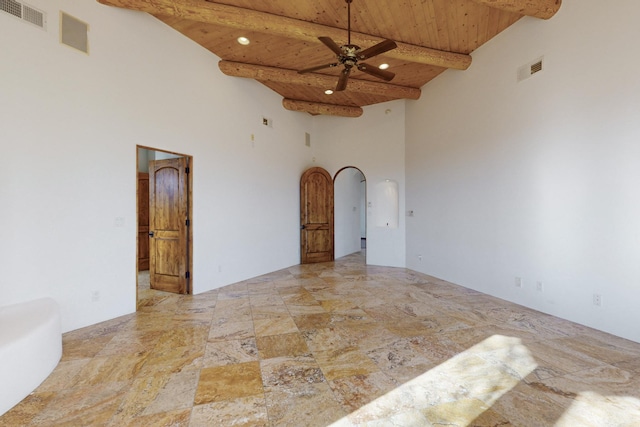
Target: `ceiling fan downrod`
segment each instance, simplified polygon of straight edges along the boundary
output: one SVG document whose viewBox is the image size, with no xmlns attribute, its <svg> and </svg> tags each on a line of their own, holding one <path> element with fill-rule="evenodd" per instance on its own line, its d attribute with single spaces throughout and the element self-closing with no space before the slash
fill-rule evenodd
<svg viewBox="0 0 640 427">
<path fill-rule="evenodd" d="M 345 0 L 347 4 L 348 8 L 348 40 L 347 44 L 350 45 L 351 45 L 351 10 L 350 6 L 352 2 L 352 0 Z"/>
</svg>

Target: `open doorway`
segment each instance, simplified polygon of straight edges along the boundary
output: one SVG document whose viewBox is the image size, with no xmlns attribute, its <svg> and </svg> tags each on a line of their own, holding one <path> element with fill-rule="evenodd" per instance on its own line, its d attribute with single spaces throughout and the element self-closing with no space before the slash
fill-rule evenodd
<svg viewBox="0 0 640 427">
<path fill-rule="evenodd" d="M 136 271 L 136 292 L 137 308 L 151 305 L 167 297 L 167 292 L 186 294 L 192 294 L 192 251 L 193 235 L 190 216 L 192 210 L 191 175 L 193 160 L 191 156 L 137 145 L 136 157 L 137 161 L 137 223 L 138 229 Z"/>
<path fill-rule="evenodd" d="M 366 202 L 366 178 L 360 169 L 350 166 L 338 171 L 334 178 L 334 213 L 335 259 L 354 254 L 361 254 L 366 261 L 366 237 L 367 233 Z"/>
</svg>

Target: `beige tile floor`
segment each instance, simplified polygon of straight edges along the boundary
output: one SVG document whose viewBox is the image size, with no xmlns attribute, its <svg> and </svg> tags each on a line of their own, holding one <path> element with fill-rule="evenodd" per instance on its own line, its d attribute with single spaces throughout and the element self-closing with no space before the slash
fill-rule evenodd
<svg viewBox="0 0 640 427">
<path fill-rule="evenodd" d="M 1 426 L 433 426 L 640 426 L 640 344 L 635 343 L 534 311 L 406 269 L 365 266 L 361 253 L 331 263 L 297 266 L 192 297 L 175 295 L 142 289 L 143 307 L 136 313 L 63 335 L 64 356 L 55 371 L 37 390 L 0 419 Z"/>
</svg>

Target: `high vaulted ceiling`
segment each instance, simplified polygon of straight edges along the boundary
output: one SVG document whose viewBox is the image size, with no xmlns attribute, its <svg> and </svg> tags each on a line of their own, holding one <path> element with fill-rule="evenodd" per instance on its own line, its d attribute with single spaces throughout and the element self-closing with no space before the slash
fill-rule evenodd
<svg viewBox="0 0 640 427">
<path fill-rule="evenodd" d="M 390 83 L 353 69 L 346 90 L 327 95 L 324 90 L 335 88 L 342 66 L 304 74 L 296 72 L 314 66 L 335 62 L 337 56 L 319 40 L 320 36 L 331 37 L 338 45 L 347 44 L 347 0 L 97 0 L 103 4 L 146 12 L 151 14 L 220 57 L 219 67 L 225 75 L 255 79 L 283 96 L 283 106 L 289 110 L 354 117 L 361 116 L 363 106 L 399 99 L 419 99 L 421 87 L 447 69 L 465 70 L 471 66 L 470 53 L 525 15 L 546 19 L 552 17 L 561 6 L 560 0 L 351 0 L 351 42 L 365 49 L 387 39 L 397 41 L 397 48 L 367 60 L 370 65 L 388 64 L 395 77 Z M 252 42 L 245 46 L 236 42 L 241 35 Z"/>
</svg>

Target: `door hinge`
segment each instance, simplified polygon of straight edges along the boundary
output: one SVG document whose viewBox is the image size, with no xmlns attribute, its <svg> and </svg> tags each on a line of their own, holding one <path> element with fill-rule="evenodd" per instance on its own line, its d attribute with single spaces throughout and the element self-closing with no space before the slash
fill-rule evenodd
<svg viewBox="0 0 640 427">
<path fill-rule="evenodd" d="M 188 167 L 185 168 L 185 173 L 188 174 L 190 173 L 190 168 Z"/>
<path fill-rule="evenodd" d="M 190 226 L 190 221 L 188 218 L 186 221 L 186 226 Z"/>
<path fill-rule="evenodd" d="M 190 273 L 188 270 L 185 274 L 185 278 L 188 279 L 190 278 Z"/>
</svg>

